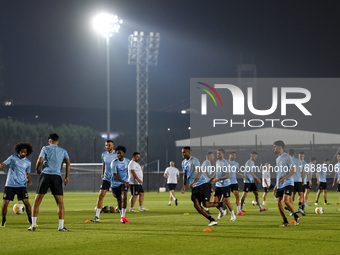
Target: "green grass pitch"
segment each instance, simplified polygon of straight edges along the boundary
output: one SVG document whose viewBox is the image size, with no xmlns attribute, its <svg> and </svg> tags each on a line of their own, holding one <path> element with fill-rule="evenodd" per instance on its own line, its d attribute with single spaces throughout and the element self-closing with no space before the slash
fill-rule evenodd
<svg viewBox="0 0 340 255">
<path fill-rule="evenodd" d="M 135 213 L 127 212 L 126 217 L 132 224 L 120 224 L 120 215 L 116 213 L 101 213 L 100 223 L 84 222 L 95 216 L 94 208 L 97 200 L 98 193 L 80 192 L 68 192 L 64 194 L 65 210 L 65 226 L 70 232 L 57 232 L 58 224 L 57 208 L 53 196 L 47 193 L 41 205 L 37 221 L 38 227 L 35 232 L 27 231 L 28 224 L 26 214 L 16 216 L 11 209 L 15 202 L 10 202 L 7 218 L 6 228 L 0 228 L 0 254 L 169 254 L 292 254 L 338 254 L 339 244 L 340 212 L 336 211 L 340 206 L 336 204 L 339 200 L 338 192 L 328 192 L 328 201 L 332 205 L 321 205 L 324 209 L 324 214 L 318 216 L 314 211 L 316 206 L 306 207 L 307 216 L 301 216 L 301 224 L 296 227 L 292 224 L 285 228 L 278 228 L 282 221 L 272 194 L 268 194 L 267 200 L 269 211 L 259 213 L 258 208 L 250 203 L 254 197 L 249 193 L 246 202 L 247 216 L 237 216 L 236 222 L 230 222 L 230 214 L 225 215 L 219 222 L 218 226 L 209 227 L 213 232 L 203 232 L 209 221 L 196 212 L 190 200 L 190 191 L 186 191 L 185 195 L 176 192 L 180 204 L 168 206 L 168 193 L 146 192 L 144 204 L 151 211 Z M 117 205 L 111 193 L 107 193 L 103 205 Z M 315 193 L 310 192 L 310 202 L 315 201 Z M 217 209 L 211 208 L 213 218 L 217 217 Z M 34 193 L 29 193 L 31 206 L 34 200 Z M 287 216 L 289 221 L 294 217 Z M 233 207 L 235 199 L 232 195 Z"/>
</svg>

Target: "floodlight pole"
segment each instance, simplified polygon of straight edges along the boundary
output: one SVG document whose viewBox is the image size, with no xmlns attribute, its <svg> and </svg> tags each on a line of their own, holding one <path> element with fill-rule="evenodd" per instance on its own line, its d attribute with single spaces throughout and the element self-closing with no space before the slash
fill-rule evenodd
<svg viewBox="0 0 340 255">
<path fill-rule="evenodd" d="M 110 38 L 108 34 L 106 37 L 107 55 L 107 140 L 110 140 L 110 59 L 109 55 L 110 43 Z"/>
</svg>

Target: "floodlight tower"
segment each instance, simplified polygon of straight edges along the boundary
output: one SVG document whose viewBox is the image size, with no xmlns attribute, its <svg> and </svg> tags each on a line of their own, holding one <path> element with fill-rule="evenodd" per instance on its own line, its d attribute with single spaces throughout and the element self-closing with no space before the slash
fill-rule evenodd
<svg viewBox="0 0 340 255">
<path fill-rule="evenodd" d="M 107 54 L 107 140 L 111 139 L 110 138 L 110 60 L 109 56 L 110 46 L 110 37 L 112 37 L 114 33 L 118 33 L 120 28 L 120 24 L 122 24 L 124 20 L 120 20 L 119 21 L 118 16 L 110 14 L 104 13 L 100 14 L 94 18 L 93 24 L 95 29 L 106 38 Z"/>
<path fill-rule="evenodd" d="M 143 31 L 140 32 L 136 31 L 128 37 L 129 42 L 128 45 L 128 65 L 136 65 L 137 75 L 137 150 L 141 155 L 140 165 L 146 165 L 148 161 L 148 66 L 157 66 L 159 49 L 160 43 L 160 34 L 151 32 L 149 35 L 145 35 Z"/>
</svg>

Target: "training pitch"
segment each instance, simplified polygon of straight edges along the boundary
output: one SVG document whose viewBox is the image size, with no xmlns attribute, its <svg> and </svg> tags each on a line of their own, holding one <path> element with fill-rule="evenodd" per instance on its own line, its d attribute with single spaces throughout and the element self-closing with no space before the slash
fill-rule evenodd
<svg viewBox="0 0 340 255">
<path fill-rule="evenodd" d="M 26 231 L 29 226 L 26 214 L 18 215 L 13 214 L 12 208 L 16 200 L 9 204 L 6 227 L 0 229 L 1 242 L 0 247 L 0 254 L 227 254 L 288 254 L 292 253 L 301 254 L 338 254 L 339 242 L 340 219 L 339 202 L 338 192 L 328 192 L 328 201 L 332 205 L 323 205 L 323 198 L 319 206 L 323 207 L 324 212 L 321 216 L 314 213 L 316 207 L 311 201 L 315 201 L 315 192 L 311 192 L 309 196 L 309 202 L 312 206 L 304 208 L 308 216 L 301 216 L 301 222 L 298 227 L 291 223 L 289 227 L 281 228 L 277 227 L 283 222 L 271 192 L 267 197 L 268 211 L 260 213 L 257 206 L 252 205 L 253 196 L 249 194 L 246 201 L 246 216 L 237 216 L 236 222 L 231 222 L 229 213 L 218 222 L 218 226 L 209 227 L 212 232 L 202 232 L 207 227 L 208 220 L 196 212 L 190 199 L 190 190 L 183 194 L 176 190 L 179 205 L 168 206 L 168 193 L 146 192 L 144 204 L 151 211 L 135 213 L 127 212 L 126 217 L 132 224 L 120 224 L 120 213 L 101 213 L 100 223 L 84 222 L 95 216 L 94 208 L 98 197 L 98 193 L 80 192 L 68 192 L 64 193 L 65 213 L 65 226 L 70 232 L 58 232 L 58 221 L 57 208 L 53 196 L 49 193 L 45 196 L 40 208 L 37 222 L 38 226 L 35 232 Z M 116 201 L 109 191 L 104 200 L 104 205 L 116 205 Z M 217 209 L 211 207 L 212 217 L 217 218 Z M 35 193 L 29 193 L 31 206 L 33 205 Z M 235 210 L 234 196 L 231 200 Z M 287 214 L 289 222 L 294 219 Z M 293 204 L 297 209 L 297 201 Z"/>
</svg>

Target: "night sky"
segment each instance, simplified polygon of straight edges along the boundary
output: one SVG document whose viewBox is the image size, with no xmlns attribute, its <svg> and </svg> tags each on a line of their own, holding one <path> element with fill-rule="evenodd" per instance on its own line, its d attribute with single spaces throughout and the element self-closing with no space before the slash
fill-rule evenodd
<svg viewBox="0 0 340 255">
<path fill-rule="evenodd" d="M 117 15 L 124 20 L 120 33 L 111 37 L 111 109 L 136 109 L 136 66 L 129 66 L 127 62 L 128 37 L 133 31 L 160 32 L 161 40 L 158 67 L 149 67 L 149 111 L 178 111 L 189 107 L 190 78 L 205 77 L 236 77 L 241 53 L 253 55 L 259 77 L 339 77 L 340 66 L 339 1 L 230 1 L 148 0 L 100 1 L 72 0 L 0 0 L 0 41 L 2 65 L 3 99 L 12 100 L 15 105 L 61 106 L 106 109 L 106 56 L 105 39 L 96 33 L 91 26 L 92 18 L 101 11 L 106 11 Z"/>
</svg>

